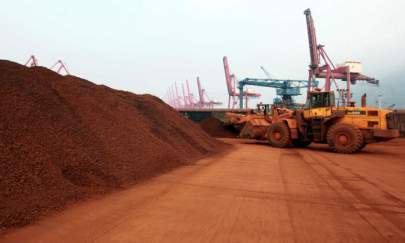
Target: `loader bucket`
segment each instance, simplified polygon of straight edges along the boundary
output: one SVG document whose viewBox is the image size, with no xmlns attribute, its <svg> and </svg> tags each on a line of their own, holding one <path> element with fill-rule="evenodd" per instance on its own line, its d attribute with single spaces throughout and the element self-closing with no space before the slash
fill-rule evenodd
<svg viewBox="0 0 405 243">
<path fill-rule="evenodd" d="M 266 136 L 267 130 L 270 124 L 269 122 L 264 119 L 254 119 L 247 121 L 245 125 L 241 131 L 239 135 L 240 138 L 244 138 L 262 140 L 266 140 Z"/>
</svg>

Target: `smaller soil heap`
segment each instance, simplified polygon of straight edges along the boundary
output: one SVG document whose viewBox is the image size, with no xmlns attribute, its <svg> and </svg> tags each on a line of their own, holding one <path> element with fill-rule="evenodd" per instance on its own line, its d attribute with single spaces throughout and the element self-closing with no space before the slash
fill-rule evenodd
<svg viewBox="0 0 405 243">
<path fill-rule="evenodd" d="M 223 122 L 220 120 L 214 117 L 208 117 L 201 121 L 200 125 L 203 130 L 209 134 L 214 137 L 223 138 L 233 138 L 237 137 L 238 133 L 234 128 L 230 126 L 228 127 L 224 126 Z"/>
</svg>

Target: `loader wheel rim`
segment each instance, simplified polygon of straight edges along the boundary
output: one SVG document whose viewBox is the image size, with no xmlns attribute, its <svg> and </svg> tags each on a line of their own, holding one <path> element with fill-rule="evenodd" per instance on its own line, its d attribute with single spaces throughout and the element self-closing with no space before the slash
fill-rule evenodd
<svg viewBox="0 0 405 243">
<path fill-rule="evenodd" d="M 344 145 L 350 144 L 350 138 L 345 134 L 340 134 L 337 136 L 337 140 L 339 144 Z"/>
<path fill-rule="evenodd" d="M 278 131 L 274 131 L 272 134 L 272 138 L 275 140 L 279 141 L 281 138 L 282 137 L 280 132 Z"/>
</svg>

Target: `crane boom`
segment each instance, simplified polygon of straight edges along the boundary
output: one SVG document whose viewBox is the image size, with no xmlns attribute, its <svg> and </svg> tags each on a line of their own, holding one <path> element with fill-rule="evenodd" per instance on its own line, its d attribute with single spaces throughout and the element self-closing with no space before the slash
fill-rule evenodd
<svg viewBox="0 0 405 243">
<path fill-rule="evenodd" d="M 272 78 L 269 72 L 262 66 L 260 66 L 260 67 L 265 74 L 268 79 L 271 79 Z"/>
<path fill-rule="evenodd" d="M 235 95 L 235 88 L 232 84 L 232 74 L 231 76 L 229 65 L 227 56 L 224 56 L 223 58 L 223 62 L 225 74 L 226 82 L 229 95 Z"/>
<path fill-rule="evenodd" d="M 317 69 L 320 63 L 320 59 L 318 51 L 318 47 L 314 22 L 311 13 L 310 9 L 306 9 L 304 12 L 305 16 L 306 14 L 306 18 L 308 37 L 309 45 L 311 62 L 310 65 L 311 69 Z"/>
</svg>

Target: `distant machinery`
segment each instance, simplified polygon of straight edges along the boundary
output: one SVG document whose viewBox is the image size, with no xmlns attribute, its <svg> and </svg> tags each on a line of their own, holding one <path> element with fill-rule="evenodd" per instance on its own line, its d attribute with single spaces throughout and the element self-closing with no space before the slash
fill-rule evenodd
<svg viewBox="0 0 405 243">
<path fill-rule="evenodd" d="M 234 108 L 234 107 L 237 103 L 237 99 L 241 97 L 243 98 L 241 99 L 245 98 L 245 102 L 247 105 L 248 101 L 248 97 L 256 98 L 261 96 L 261 94 L 253 92 L 248 90 L 240 92 L 237 92 L 236 88 L 236 84 L 238 81 L 236 75 L 230 72 L 230 69 L 227 56 L 223 56 L 223 62 L 225 74 L 226 82 L 228 93 L 228 108 Z"/>
<path fill-rule="evenodd" d="M 283 107 L 291 108 L 295 108 L 300 105 L 297 105 L 292 97 L 302 95 L 301 90 L 303 88 L 308 88 L 308 80 L 293 80 L 271 79 L 246 78 L 238 82 L 239 95 L 243 91 L 244 87 L 248 85 L 273 88 L 276 88 L 276 94 L 282 98 L 277 97 L 272 101 L 277 105 Z M 242 110 L 243 107 L 243 96 L 240 95 L 239 98 L 239 105 Z"/>
<path fill-rule="evenodd" d="M 294 108 L 298 105 L 294 101 L 293 97 L 301 95 L 301 89 L 308 87 L 308 80 L 296 80 L 276 79 L 272 79 L 269 73 L 262 66 L 261 68 L 264 72 L 268 78 L 264 79 L 260 78 L 248 78 L 237 80 L 233 74 L 230 74 L 228 61 L 227 57 L 223 57 L 225 73 L 229 95 L 229 102 L 231 99 L 231 97 L 237 96 L 239 99 L 239 108 L 243 109 L 243 102 L 245 97 L 245 108 L 248 108 L 247 102 L 247 98 L 250 94 L 243 90 L 245 86 L 256 86 L 263 87 L 276 88 L 276 92 L 279 97 L 277 97 L 272 101 L 277 105 L 290 108 Z M 238 93 L 235 90 L 235 86 L 237 82 Z M 255 94 L 253 96 L 257 97 L 261 94 Z"/>
<path fill-rule="evenodd" d="M 260 67 L 265 74 L 267 78 L 271 79 L 272 77 L 268 71 L 262 66 L 260 66 Z"/>
<path fill-rule="evenodd" d="M 170 88 L 169 86 L 168 95 L 168 102 L 171 106 L 175 108 L 180 107 L 179 101 L 178 97 L 175 92 L 175 89 L 172 85 Z"/>
<path fill-rule="evenodd" d="M 205 109 L 213 109 L 215 105 L 220 105 L 223 103 L 209 98 L 206 91 L 202 86 L 199 77 L 197 77 L 198 97 L 199 98 L 197 101 L 193 93 L 190 92 L 190 87 L 187 79 L 186 79 L 186 88 L 182 82 L 182 96 L 178 93 L 177 82 L 175 82 L 174 87 L 172 85 L 169 89 L 166 95 L 168 104 L 175 108 L 182 108 Z"/>
<path fill-rule="evenodd" d="M 65 63 L 60 60 L 57 60 L 55 64 L 50 67 L 49 69 L 54 71 L 60 74 L 61 74 L 62 71 L 66 71 L 64 72 L 68 75 L 70 74 Z M 29 67 L 33 67 L 38 66 L 38 59 L 33 55 L 31 55 L 25 64 L 25 66 Z"/>
<path fill-rule="evenodd" d="M 50 69 L 55 71 L 60 74 L 62 71 L 63 69 L 68 76 L 70 74 L 65 64 L 61 60 L 57 60 L 55 64 L 50 67 Z"/>
<path fill-rule="evenodd" d="M 200 80 L 200 79 L 197 75 L 197 83 L 199 96 L 199 100 L 198 104 L 199 108 L 207 108 L 211 109 L 214 108 L 215 105 L 220 105 L 223 103 L 218 101 L 210 99 L 207 94 L 205 89 L 203 89 Z"/>
<path fill-rule="evenodd" d="M 175 108 L 179 107 L 178 106 L 177 98 L 173 89 L 173 86 L 170 86 L 167 92 L 167 103 L 171 106 Z"/>
<path fill-rule="evenodd" d="M 188 101 L 184 86 L 184 83 L 182 83 L 182 88 L 183 100 L 183 104 L 185 107 L 189 107 L 190 105 Z"/>
<path fill-rule="evenodd" d="M 197 106 L 198 103 L 195 99 L 194 94 L 190 92 L 190 88 L 189 85 L 188 80 L 186 80 L 187 96 L 188 102 L 190 107 L 192 107 L 192 108 Z"/>
<path fill-rule="evenodd" d="M 296 95 L 294 96 L 301 95 L 301 88 L 307 88 L 307 83 L 299 84 L 287 82 L 285 85 L 287 85 L 285 86 L 291 85 L 295 87 L 291 87 L 290 91 L 290 98 L 287 94 L 287 87 L 284 88 L 284 91 L 279 89 L 276 90 L 278 97 L 273 98 L 273 104 L 277 105 L 278 106 L 287 106 L 291 108 L 293 108 L 301 106 L 303 106 L 298 104 L 294 103 L 293 97 L 291 95 L 292 94 Z M 262 66 L 260 66 L 260 68 L 268 79 L 272 79 L 272 75 Z M 298 87 L 298 90 L 292 91 L 292 88 L 297 89 Z"/>
<path fill-rule="evenodd" d="M 339 89 L 341 96 L 340 98 L 346 105 L 351 103 L 351 97 L 350 84 L 356 84 L 356 81 L 365 81 L 372 84 L 378 85 L 380 81 L 362 74 L 362 66 L 360 62 L 352 61 L 347 61 L 343 64 L 336 66 L 334 64 L 324 49 L 324 45 L 318 45 L 316 35 L 314 24 L 310 9 L 306 9 L 304 13 L 306 17 L 307 28 L 310 54 L 309 76 L 308 83 L 309 81 L 308 91 L 310 91 L 311 83 L 315 81 L 315 78 L 321 78 L 325 79 L 325 91 L 330 91 L 331 87 L 331 79 L 338 89 L 335 79 L 346 81 L 346 89 Z M 321 59 L 323 60 L 323 64 L 321 64 Z"/>
<path fill-rule="evenodd" d="M 25 66 L 30 67 L 38 66 L 38 62 L 37 58 L 33 55 L 31 55 L 25 64 Z"/>
</svg>

